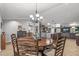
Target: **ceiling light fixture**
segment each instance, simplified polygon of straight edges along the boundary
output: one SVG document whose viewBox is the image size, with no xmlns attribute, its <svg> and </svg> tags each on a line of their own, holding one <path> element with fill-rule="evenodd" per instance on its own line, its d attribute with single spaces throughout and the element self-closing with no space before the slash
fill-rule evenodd
<svg viewBox="0 0 79 59">
<path fill-rule="evenodd" d="M 43 20 L 43 16 L 40 16 L 37 9 L 37 2 L 36 5 L 35 15 L 32 15 L 31 13 L 30 18 L 33 22 L 35 26 L 34 25 L 35 29 L 38 29 L 34 31 L 36 32 L 35 33 L 36 39 L 39 39 L 41 38 L 41 20 Z M 36 25 L 37 24 L 39 25 Z M 38 37 L 39 35 L 39 38 Z"/>
<path fill-rule="evenodd" d="M 39 20 L 39 22 L 42 18 L 43 20 L 43 16 L 40 16 L 37 9 L 37 2 L 36 5 L 35 15 L 30 15 L 30 18 L 35 21 Z M 35 17 L 34 18 L 34 16 L 35 16 Z"/>
</svg>

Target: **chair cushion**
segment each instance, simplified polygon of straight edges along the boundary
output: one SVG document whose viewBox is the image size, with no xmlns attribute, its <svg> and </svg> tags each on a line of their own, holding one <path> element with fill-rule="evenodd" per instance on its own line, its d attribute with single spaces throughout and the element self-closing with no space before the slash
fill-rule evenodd
<svg viewBox="0 0 79 59">
<path fill-rule="evenodd" d="M 48 56 L 54 56 L 55 52 L 55 50 L 53 49 L 51 51 L 47 51 L 47 50 L 43 52 Z"/>
</svg>

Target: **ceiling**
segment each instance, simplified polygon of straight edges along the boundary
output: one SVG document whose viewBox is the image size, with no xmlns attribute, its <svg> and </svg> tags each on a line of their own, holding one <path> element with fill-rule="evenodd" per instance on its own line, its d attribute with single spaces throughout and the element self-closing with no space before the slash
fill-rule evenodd
<svg viewBox="0 0 79 59">
<path fill-rule="evenodd" d="M 43 21 L 41 21 L 45 24 L 49 23 L 47 22 L 52 23 L 67 24 L 73 23 L 74 22 L 79 23 L 79 3 L 38 3 L 37 6 L 38 11 L 40 15 L 44 17 Z M 36 6 L 36 4 L 34 3 L 0 3 L 0 14 L 3 20 L 15 20 L 13 19 L 18 20 L 24 19 L 27 20 L 31 19 L 29 17 L 30 14 L 35 14 Z"/>
</svg>

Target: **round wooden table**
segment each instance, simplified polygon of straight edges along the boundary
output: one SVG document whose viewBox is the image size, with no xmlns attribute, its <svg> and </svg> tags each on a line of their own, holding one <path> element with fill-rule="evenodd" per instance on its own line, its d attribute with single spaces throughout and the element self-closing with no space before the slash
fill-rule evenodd
<svg viewBox="0 0 79 59">
<path fill-rule="evenodd" d="M 41 52 L 42 56 L 45 56 L 44 52 L 45 48 L 46 47 L 52 45 L 53 42 L 52 39 L 48 39 L 42 38 L 43 39 L 39 40 L 38 41 L 39 52 Z M 23 38 L 19 38 L 17 39 L 20 44 L 20 45 L 24 45 L 27 46 L 25 45 L 30 44 L 30 46 L 35 46 L 35 44 L 36 46 L 35 41 L 37 41 L 32 38 L 24 37 Z"/>
</svg>

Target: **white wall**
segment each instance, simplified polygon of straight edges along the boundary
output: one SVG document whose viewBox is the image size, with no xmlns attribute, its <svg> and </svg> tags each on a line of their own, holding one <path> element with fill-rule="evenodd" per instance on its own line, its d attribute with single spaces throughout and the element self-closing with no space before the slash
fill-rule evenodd
<svg viewBox="0 0 79 59">
<path fill-rule="evenodd" d="M 7 33 L 6 34 L 6 41 L 10 41 L 10 36 L 12 33 L 16 33 L 18 24 L 19 24 L 19 22 L 13 21 L 4 21 L 3 26 L 3 32 Z"/>
<path fill-rule="evenodd" d="M 11 42 L 11 37 L 10 37 L 12 33 L 15 33 L 16 34 L 18 30 L 18 25 L 22 25 L 23 29 L 24 27 L 27 32 L 29 28 L 28 26 L 28 22 L 27 22 L 24 20 L 16 20 L 18 21 L 14 20 L 13 21 L 7 20 L 9 21 L 4 21 L 3 24 L 3 30 L 6 34 L 6 40 L 7 38 L 6 42 Z M 31 28 L 31 30 L 32 30 L 32 29 Z"/>
</svg>

